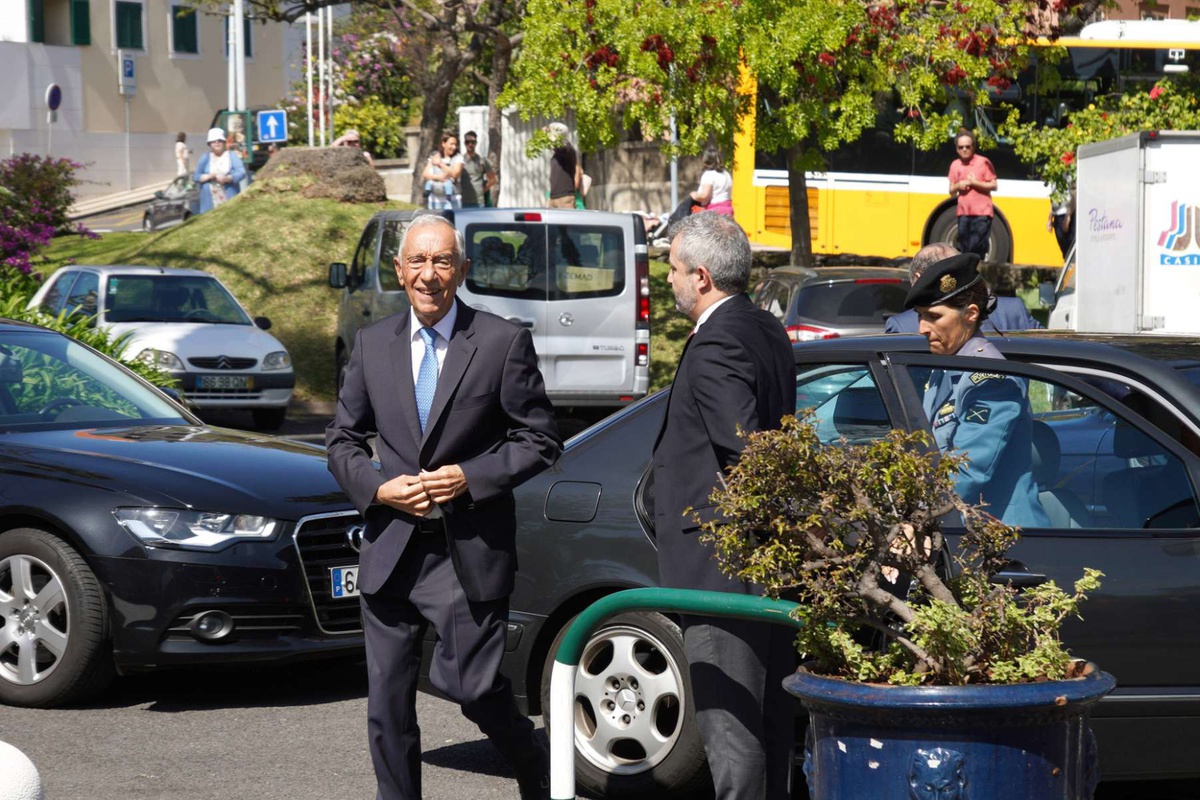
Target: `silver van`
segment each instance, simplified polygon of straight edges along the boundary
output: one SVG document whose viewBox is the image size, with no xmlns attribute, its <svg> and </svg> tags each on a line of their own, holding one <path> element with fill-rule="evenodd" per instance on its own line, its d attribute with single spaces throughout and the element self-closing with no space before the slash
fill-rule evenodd
<svg viewBox="0 0 1200 800">
<path fill-rule="evenodd" d="M 495 313 L 530 329 L 551 400 L 559 407 L 622 407 L 646 395 L 649 385 L 649 266 L 644 223 L 634 214 L 555 209 L 466 209 L 440 212 L 463 233 L 471 266 L 457 296 L 474 308 Z M 335 352 L 338 386 L 358 329 L 409 307 L 392 265 L 406 226 L 420 211 L 383 211 L 372 217 L 362 233 L 350 264 L 331 263 L 328 283 L 341 291 Z"/>
</svg>

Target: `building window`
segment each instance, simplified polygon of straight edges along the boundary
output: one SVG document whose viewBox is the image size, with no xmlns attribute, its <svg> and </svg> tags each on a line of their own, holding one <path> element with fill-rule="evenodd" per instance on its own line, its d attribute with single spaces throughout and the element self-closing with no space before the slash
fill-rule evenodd
<svg viewBox="0 0 1200 800">
<path fill-rule="evenodd" d="M 116 45 L 118 49 L 144 50 L 143 21 L 142 17 L 143 7 L 142 2 L 131 2 L 127 0 L 116 0 L 115 5 L 116 39 Z"/>
<path fill-rule="evenodd" d="M 176 54 L 199 54 L 198 33 L 198 20 L 194 7 L 181 5 L 171 5 L 171 16 L 172 52 Z"/>
<path fill-rule="evenodd" d="M 45 13 L 44 0 L 28 0 L 29 41 L 33 43 L 45 43 Z"/>
<path fill-rule="evenodd" d="M 71 45 L 86 46 L 91 44 L 90 4 L 89 0 L 70 0 L 70 21 Z"/>
<path fill-rule="evenodd" d="M 243 17 L 245 57 L 249 59 L 254 57 L 254 51 L 252 31 L 253 32 L 252 19 L 248 17 Z M 229 33 L 232 16 L 226 16 L 224 22 L 225 55 L 228 59 L 230 48 L 229 37 Z"/>
</svg>

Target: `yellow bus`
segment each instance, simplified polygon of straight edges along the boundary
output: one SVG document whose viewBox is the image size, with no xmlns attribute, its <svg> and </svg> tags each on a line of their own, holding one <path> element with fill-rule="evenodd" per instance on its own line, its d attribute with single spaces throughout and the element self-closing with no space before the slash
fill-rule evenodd
<svg viewBox="0 0 1200 800">
<path fill-rule="evenodd" d="M 1166 21 L 1104 22 L 1087 26 L 1079 37 L 1058 39 L 1068 55 L 1052 67 L 1062 74 L 1061 86 L 1053 96 L 1040 96 L 1028 89 L 1036 80 L 1037 63 L 1003 92 L 992 92 L 992 106 L 960 107 L 975 132 L 1000 144 L 979 151 L 995 165 L 999 184 L 993 195 L 996 216 L 992 229 L 988 260 L 1038 266 L 1062 266 L 1062 257 L 1053 233 L 1047 230 L 1050 191 L 996 134 L 996 122 L 1007 115 L 1006 105 L 1020 109 L 1022 121 L 1038 120 L 1047 125 L 1065 124 L 1071 112 L 1107 95 L 1146 90 L 1166 74 L 1200 71 L 1200 22 Z M 895 140 L 891 132 L 903 114 L 894 98 L 882 96 L 878 104 L 877 128 L 866 131 L 858 140 L 826 155 L 827 172 L 806 174 L 812 252 L 893 258 L 913 255 L 923 245 L 936 241 L 957 242 L 956 205 L 948 190 L 948 171 L 955 154 L 949 130 L 945 146 L 929 152 Z M 784 155 L 755 151 L 754 121 L 751 116 L 734 139 L 733 201 L 736 218 L 755 244 L 791 248 L 790 208 Z"/>
</svg>

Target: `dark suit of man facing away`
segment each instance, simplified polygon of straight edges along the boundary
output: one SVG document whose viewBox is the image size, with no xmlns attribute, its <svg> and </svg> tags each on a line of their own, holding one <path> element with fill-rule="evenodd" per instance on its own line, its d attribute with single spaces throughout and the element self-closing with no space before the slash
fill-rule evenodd
<svg viewBox="0 0 1200 800">
<path fill-rule="evenodd" d="M 535 740 L 532 724 L 516 710 L 509 682 L 498 673 L 516 564 L 513 488 L 554 463 L 562 448 L 528 331 L 496 316 L 471 309 L 453 297 L 467 270 L 462 238 L 448 221 L 432 215 L 415 219 L 405 233 L 395 267 L 413 308 L 360 331 L 339 393 L 337 413 L 326 434 L 331 472 L 367 521 L 359 573 L 369 676 L 368 729 L 380 800 L 420 799 L 420 743 L 414 705 L 424 629 L 431 623 L 439 636 L 429 676 L 434 686 L 458 703 L 516 769 L 522 798 L 549 797 L 545 751 Z M 381 470 L 371 463 L 368 440 L 374 434 Z"/>
<path fill-rule="evenodd" d="M 794 412 L 796 396 L 794 357 L 786 332 L 773 314 L 757 309 L 745 294 L 750 272 L 750 247 L 745 235 L 734 220 L 708 211 L 682 220 L 671 244 L 669 277 L 678 309 L 698 324 L 683 351 L 670 394 L 666 416 L 654 448 L 655 526 L 662 586 L 745 593 L 756 592 L 755 587 L 727 578 L 720 572 L 711 547 L 700 542 L 697 516 L 706 521 L 715 517 L 709 497 L 721 474 L 737 462 L 745 444 L 737 432 L 779 428 L 783 416 Z M 684 639 L 700 727 L 719 800 L 785 799 L 793 740 L 794 708 L 779 684 L 796 662 L 791 632 L 782 626 L 716 618 L 684 617 Z"/>
</svg>

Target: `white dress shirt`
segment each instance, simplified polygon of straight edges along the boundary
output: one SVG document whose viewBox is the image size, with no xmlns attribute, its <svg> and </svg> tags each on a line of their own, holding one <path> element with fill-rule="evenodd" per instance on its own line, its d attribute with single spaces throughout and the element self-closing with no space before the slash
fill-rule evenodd
<svg viewBox="0 0 1200 800">
<path fill-rule="evenodd" d="M 438 335 L 435 342 L 435 351 L 438 362 L 438 374 L 440 377 L 445 361 L 449 339 L 452 335 L 457 316 L 457 299 L 442 319 L 432 326 Z M 415 313 L 410 313 L 410 349 L 411 355 L 413 384 L 417 383 L 420 367 L 425 355 L 425 341 L 419 332 L 424 326 L 418 319 Z"/>
<path fill-rule="evenodd" d="M 715 310 L 718 307 L 733 297 L 735 295 L 729 295 L 717 301 L 711 305 L 705 310 L 697 321 L 693 330 L 693 334 L 697 332 L 701 326 L 711 315 Z"/>
</svg>

